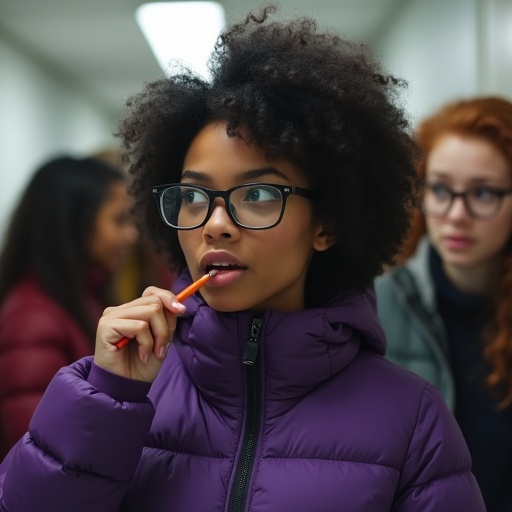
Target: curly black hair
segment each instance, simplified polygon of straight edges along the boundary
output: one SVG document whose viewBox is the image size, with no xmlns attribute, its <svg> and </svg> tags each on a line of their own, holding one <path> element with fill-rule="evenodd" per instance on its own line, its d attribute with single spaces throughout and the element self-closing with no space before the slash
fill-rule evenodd
<svg viewBox="0 0 512 512">
<path fill-rule="evenodd" d="M 315 20 L 304 17 L 285 22 L 271 20 L 276 7 L 269 5 L 227 28 L 219 37 L 209 63 L 212 79 L 207 82 L 186 69 L 177 70 L 172 76 L 146 84 L 145 90 L 127 101 L 132 113 L 121 123 L 118 135 L 121 139 L 123 159 L 133 176 L 131 188 L 143 230 L 159 249 L 168 252 L 173 270 L 184 268 L 185 261 L 176 232 L 161 222 L 151 191 L 154 185 L 180 181 L 183 161 L 192 139 L 208 123 L 219 120 L 227 122 L 227 135 L 242 138 L 241 130 L 250 133 L 251 140 L 265 150 L 268 159 L 283 157 L 294 163 L 304 174 L 313 189 L 317 191 L 316 212 L 336 236 L 337 243 L 327 251 L 314 254 L 308 276 L 306 294 L 314 302 L 324 300 L 341 288 L 362 289 L 369 286 L 386 265 L 392 264 L 408 229 L 412 207 L 417 203 L 417 176 L 414 166 L 416 151 L 407 117 L 396 99 L 405 82 L 383 72 L 368 46 L 345 39 L 334 33 L 318 32 Z"/>
</svg>

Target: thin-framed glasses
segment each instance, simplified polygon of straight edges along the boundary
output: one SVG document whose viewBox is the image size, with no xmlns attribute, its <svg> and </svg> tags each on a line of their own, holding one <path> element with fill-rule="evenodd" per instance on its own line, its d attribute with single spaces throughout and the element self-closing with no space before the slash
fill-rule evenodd
<svg viewBox="0 0 512 512">
<path fill-rule="evenodd" d="M 164 222 L 175 229 L 186 230 L 195 229 L 204 225 L 210 217 L 214 208 L 214 199 L 218 197 L 222 198 L 228 215 L 234 223 L 243 228 L 255 230 L 268 229 L 277 225 L 283 217 L 287 199 L 291 195 L 296 195 L 310 199 L 314 199 L 314 191 L 294 186 L 263 183 L 252 183 L 240 185 L 224 191 L 212 190 L 201 186 L 179 183 L 162 185 L 153 187 L 153 192 L 157 202 L 160 214 Z"/>
<path fill-rule="evenodd" d="M 462 192 L 456 192 L 446 185 L 441 183 L 426 183 L 425 188 L 422 206 L 424 212 L 428 215 L 434 217 L 442 217 L 448 214 L 456 197 L 462 198 L 466 210 L 471 217 L 479 219 L 488 219 L 492 218 L 498 214 L 502 205 L 504 197 L 512 193 L 512 188 L 502 188 L 487 186 L 478 186 Z"/>
</svg>

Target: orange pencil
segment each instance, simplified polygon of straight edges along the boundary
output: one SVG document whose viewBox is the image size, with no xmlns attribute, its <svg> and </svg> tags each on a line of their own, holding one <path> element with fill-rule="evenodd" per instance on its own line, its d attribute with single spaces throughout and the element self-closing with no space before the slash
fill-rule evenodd
<svg viewBox="0 0 512 512">
<path fill-rule="evenodd" d="M 176 295 L 176 299 L 178 302 L 182 302 L 195 292 L 201 287 L 209 281 L 217 272 L 216 270 L 212 270 L 206 274 L 193 283 Z M 127 345 L 130 340 L 131 339 L 127 337 L 125 337 L 116 343 L 116 348 L 121 349 Z"/>
</svg>

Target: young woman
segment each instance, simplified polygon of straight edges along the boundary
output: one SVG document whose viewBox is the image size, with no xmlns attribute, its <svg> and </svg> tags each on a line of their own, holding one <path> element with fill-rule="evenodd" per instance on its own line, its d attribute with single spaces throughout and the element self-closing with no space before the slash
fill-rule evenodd
<svg viewBox="0 0 512 512">
<path fill-rule="evenodd" d="M 0 257 L 0 440 L 0 459 L 26 430 L 35 408 L 48 384 L 58 369 L 81 357 L 93 354 L 96 325 L 106 305 L 109 277 L 121 262 L 136 236 L 136 229 L 128 214 L 130 200 L 127 194 L 127 178 L 121 171 L 97 160 L 88 158 L 79 159 L 64 156 L 49 161 L 37 170 L 27 187 L 13 216 Z"/>
<path fill-rule="evenodd" d="M 438 392 L 422 379 L 384 359 L 385 342 L 369 287 L 384 264 L 390 264 L 406 229 L 415 188 L 414 149 L 403 113 L 391 100 L 398 81 L 383 74 L 365 48 L 330 34 L 317 33 L 312 19 L 301 19 L 283 24 L 269 20 L 270 7 L 229 28 L 220 39 L 211 63 L 213 78 L 209 84 L 185 72 L 152 84 L 133 103 L 134 110 L 120 131 L 134 178 L 133 191 L 145 228 L 183 272 L 173 288 L 176 293 L 208 272 L 217 271 L 199 293 L 180 303 L 173 292 L 151 287 L 136 301 L 106 310 L 98 326 L 95 355 L 58 372 L 33 418 L 30 429 L 0 467 L 1 505 L 11 512 L 37 507 L 41 510 L 164 511 L 345 511 L 364 512 L 425 510 L 479 512 L 485 510 L 461 433 Z M 116 345 L 125 337 L 132 339 L 122 350 Z"/>
<path fill-rule="evenodd" d="M 472 455 L 474 472 L 481 487 L 488 510 L 495 512 L 512 511 L 512 491 L 509 484 L 512 471 L 512 149 L 512 103 L 500 98 L 482 97 L 449 104 L 424 121 L 419 127 L 418 140 L 424 152 L 418 170 L 425 183 L 422 214 L 417 216 L 407 250 L 413 257 L 377 282 L 378 309 L 388 340 L 388 357 L 424 377 L 440 389 L 458 421 Z"/>
</svg>

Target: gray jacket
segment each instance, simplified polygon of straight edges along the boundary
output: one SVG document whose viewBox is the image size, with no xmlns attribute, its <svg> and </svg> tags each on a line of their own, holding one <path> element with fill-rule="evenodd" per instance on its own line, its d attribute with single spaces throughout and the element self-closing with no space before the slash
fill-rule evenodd
<svg viewBox="0 0 512 512">
<path fill-rule="evenodd" d="M 454 411 L 455 392 L 453 377 L 448 358 L 448 343 L 442 319 L 438 313 L 434 286 L 428 263 L 429 245 L 428 239 L 424 238 L 420 243 L 414 256 L 405 266 L 396 268 L 377 279 L 375 283 L 378 313 L 385 331 L 388 345 L 386 356 L 391 360 L 421 376 L 439 388 L 448 406 Z"/>
</svg>

